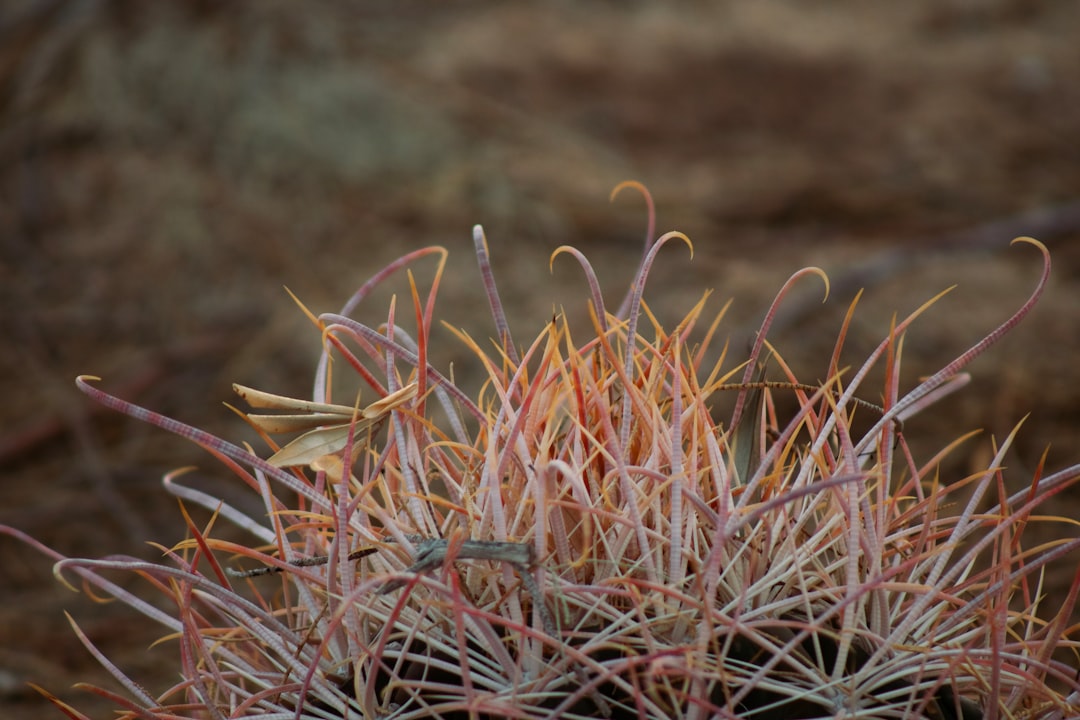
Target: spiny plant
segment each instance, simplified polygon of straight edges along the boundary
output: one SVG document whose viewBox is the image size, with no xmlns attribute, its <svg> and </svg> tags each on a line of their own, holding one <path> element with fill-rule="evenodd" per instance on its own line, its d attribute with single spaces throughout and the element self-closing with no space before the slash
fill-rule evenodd
<svg viewBox="0 0 1080 720">
<path fill-rule="evenodd" d="M 493 351 L 459 331 L 487 378 L 471 395 L 429 363 L 446 251 L 434 247 L 410 253 L 377 274 L 337 313 L 312 317 L 324 343 L 310 402 L 237 386 L 270 450 L 256 452 L 109 395 L 83 376 L 78 388 L 97 401 L 200 444 L 258 498 L 261 511 L 246 511 L 167 475 L 167 490 L 250 533 L 251 545 L 225 541 L 187 515 L 190 539 L 166 550 L 160 564 L 127 557 L 65 558 L 11 528 L 4 529 L 52 556 L 61 579 L 78 579 L 162 623 L 178 657 L 179 682 L 155 698 L 101 654 L 76 626 L 79 637 L 127 691 L 91 690 L 115 701 L 123 718 L 817 718 L 1060 718 L 1080 716 L 1076 629 L 1068 623 L 1080 589 L 1079 570 L 1057 611 L 1044 612 L 1044 568 L 1080 549 L 1080 538 L 1026 547 L 1022 535 L 1032 522 L 1071 522 L 1046 515 L 1048 503 L 1080 476 L 1080 466 L 1034 478 L 1020 491 L 1006 491 L 1002 462 L 1016 431 L 999 444 L 988 467 L 967 477 L 939 477 L 941 460 L 959 441 L 945 441 L 939 454 L 919 462 L 905 441 L 904 427 L 916 414 L 964 383 L 963 367 L 1017 324 L 1033 306 L 1049 278 L 1049 253 L 1034 239 L 1019 240 L 1041 252 L 1045 267 L 1032 296 L 1012 317 L 938 372 L 902 392 L 900 366 L 905 332 L 933 301 L 888 328 L 866 361 L 845 372 L 840 360 L 854 304 L 842 324 L 824 383 L 804 384 L 766 339 L 777 307 L 795 280 L 824 273 L 812 267 L 794 274 L 768 311 L 747 357 L 731 362 L 728 349 L 709 355 L 723 314 L 703 322 L 704 296 L 674 328 L 664 329 L 642 299 L 656 252 L 685 236 L 671 231 L 648 244 L 628 295 L 616 312 L 608 312 L 590 263 L 576 248 L 559 247 L 585 270 L 593 331 L 577 339 L 559 315 L 526 344 L 516 344 L 489 269 L 487 241 L 476 227 L 476 252 L 497 332 Z M 375 287 L 407 267 L 412 331 L 405 330 L 394 301 L 378 327 L 351 317 Z M 140 575 L 159 599 L 141 596 L 109 578 L 117 570 Z M 410 269 L 426 258 L 437 266 L 425 298 Z M 360 385 L 375 402 L 331 397 L 346 379 Z M 735 400 L 731 417 L 716 419 L 723 393 Z M 762 380 L 766 360 L 782 371 L 784 381 Z M 776 393 L 792 395 L 798 407 L 786 417 Z M 271 435 L 307 431 L 282 447 Z M 53 698 L 71 719 L 86 716 Z M 884 384 L 869 386 L 876 367 Z"/>
</svg>

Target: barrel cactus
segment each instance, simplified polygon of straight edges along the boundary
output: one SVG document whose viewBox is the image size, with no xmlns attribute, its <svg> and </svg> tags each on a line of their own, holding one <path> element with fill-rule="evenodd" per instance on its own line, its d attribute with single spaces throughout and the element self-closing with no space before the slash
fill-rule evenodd
<svg viewBox="0 0 1080 720">
<path fill-rule="evenodd" d="M 848 322 L 839 333 L 826 382 L 805 383 L 767 340 L 774 303 L 746 355 L 715 348 L 719 325 L 698 302 L 675 327 L 662 328 L 642 299 L 655 253 L 687 239 L 671 232 L 649 243 L 621 308 L 608 308 L 587 257 L 569 246 L 556 252 L 584 269 L 593 331 L 577 338 L 560 315 L 526 338 L 509 327 L 491 274 L 483 231 L 475 228 L 476 249 L 495 326 L 493 345 L 464 335 L 434 341 L 446 251 L 431 247 L 405 256 L 372 278 L 339 313 L 311 317 L 324 350 L 310 400 L 237 386 L 249 422 L 267 441 L 267 450 L 234 444 L 109 395 L 87 376 L 77 383 L 93 399 L 199 443 L 259 501 L 255 513 L 185 485 L 179 473 L 164 478 L 169 492 L 248 532 L 250 543 L 233 543 L 190 521 L 190 537 L 155 563 L 126 557 L 54 559 L 61 579 L 80 579 L 159 621 L 177 650 L 179 682 L 155 697 L 101 656 L 128 693 L 111 695 L 127 718 L 275 718 L 1059 718 L 1080 716 L 1075 633 L 1069 618 L 1080 587 L 1080 576 L 1046 609 L 1040 577 L 1047 564 L 1080 550 L 1080 538 L 1029 547 L 1022 538 L 1029 523 L 1054 521 L 1046 505 L 1080 475 L 1078 467 L 1037 478 L 1013 493 L 1005 489 L 1002 460 L 1013 436 L 1002 439 L 988 467 L 967 477 L 940 477 L 937 457 L 916 459 L 904 439 L 905 424 L 963 382 L 962 368 L 1025 316 L 1046 284 L 1050 255 L 1033 239 L 1022 242 L 1042 253 L 1045 269 L 1030 300 L 1001 326 L 915 388 L 902 389 L 899 369 L 905 331 L 932 303 L 886 329 L 866 361 L 846 371 L 839 363 Z M 409 300 L 365 324 L 369 291 L 395 273 L 425 262 L 437 267 L 426 288 L 409 275 Z M 430 362 L 434 342 L 465 342 L 486 380 L 471 393 Z M 173 611 L 108 579 L 116 569 L 139 574 Z M 825 274 L 813 268 L 796 273 L 776 297 L 778 304 L 794 281 Z"/>
</svg>

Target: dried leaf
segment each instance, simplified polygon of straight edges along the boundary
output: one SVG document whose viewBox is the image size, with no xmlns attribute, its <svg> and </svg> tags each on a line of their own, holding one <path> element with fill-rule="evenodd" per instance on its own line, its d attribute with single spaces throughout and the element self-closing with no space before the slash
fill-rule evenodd
<svg viewBox="0 0 1080 720">
<path fill-rule="evenodd" d="M 341 457 L 337 455 L 324 455 L 313 460 L 308 464 L 312 469 L 318 472 L 325 472 L 330 481 L 336 483 L 340 483 L 343 479 L 345 475 L 345 470 L 344 463 Z"/>
<path fill-rule="evenodd" d="M 367 406 L 362 412 L 363 417 L 373 417 L 382 415 L 388 412 L 415 397 L 418 391 L 418 384 L 414 382 Z"/>
<path fill-rule="evenodd" d="M 313 413 L 327 413 L 344 414 L 351 417 L 353 413 L 353 408 L 349 406 L 321 403 L 267 393 L 234 383 L 232 389 L 252 407 L 265 409 L 286 410 Z"/>
<path fill-rule="evenodd" d="M 345 424 L 310 431 L 289 443 L 268 459 L 269 464 L 279 467 L 307 466 L 323 456 L 343 451 L 347 443 L 351 424 Z M 361 420 L 356 423 L 354 435 L 354 443 L 362 443 L 364 438 L 363 431 L 374 423 L 370 421 Z"/>
<path fill-rule="evenodd" d="M 307 415 L 261 415 L 247 414 L 248 419 L 260 429 L 269 434 L 279 434 L 299 432 L 324 426 L 336 425 L 351 422 L 352 412 L 347 415 L 335 413 L 314 413 Z"/>
<path fill-rule="evenodd" d="M 269 459 L 269 463 L 277 467 L 312 466 L 325 464 L 325 456 L 341 453 L 346 447 L 351 427 L 355 445 L 359 446 L 366 441 L 366 436 L 373 432 L 389 412 L 416 397 L 418 387 L 415 382 L 361 409 L 355 409 L 347 406 L 313 402 L 271 394 L 234 384 L 234 390 L 254 408 L 299 411 L 305 414 L 247 414 L 249 421 L 263 432 L 272 434 L 308 431 L 283 447 Z"/>
</svg>

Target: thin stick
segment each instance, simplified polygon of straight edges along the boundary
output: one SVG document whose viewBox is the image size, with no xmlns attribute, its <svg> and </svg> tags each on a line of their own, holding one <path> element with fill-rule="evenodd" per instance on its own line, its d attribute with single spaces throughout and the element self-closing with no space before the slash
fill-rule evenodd
<svg viewBox="0 0 1080 720">
<path fill-rule="evenodd" d="M 544 631 L 553 638 L 557 638 L 558 634 L 552 615 L 543 600 L 539 586 L 531 574 L 531 568 L 536 567 L 535 549 L 530 544 L 515 542 L 467 540 L 456 546 L 455 560 L 488 560 L 507 563 L 517 571 L 525 589 L 539 613 Z M 413 564 L 405 571 L 409 573 L 418 574 L 441 566 L 448 559 L 450 543 L 447 539 L 429 538 L 421 541 Z M 378 594 L 385 594 L 406 585 L 408 580 L 398 578 L 388 581 L 378 590 Z"/>
<path fill-rule="evenodd" d="M 508 563 L 516 570 L 526 591 L 539 612 L 544 631 L 553 638 L 558 636 L 553 617 L 543 600 L 540 589 L 530 570 L 536 567 L 534 547 L 526 543 L 472 540 L 467 540 L 456 546 L 455 560 L 488 560 Z M 450 544 L 447 539 L 410 536 L 409 540 L 420 540 L 413 564 L 404 572 L 417 574 L 434 569 L 444 564 L 448 557 Z M 234 577 L 246 578 L 286 572 L 287 567 L 307 567 L 325 565 L 329 560 L 328 556 L 314 556 L 288 561 L 287 566 L 270 565 L 248 570 L 227 569 L 228 574 Z M 378 594 L 385 594 L 404 586 L 409 582 L 401 577 L 386 581 L 378 590 Z M 352 551 L 346 558 L 352 562 L 379 551 L 374 545 Z"/>
<path fill-rule="evenodd" d="M 231 568 L 226 568 L 226 572 L 231 576 L 241 578 L 247 578 L 285 572 L 287 567 L 268 565 L 263 567 L 246 570 L 238 570 Z M 329 562 L 329 556 L 314 556 L 288 561 L 287 565 L 294 567 L 306 567 L 324 565 Z M 366 547 L 350 553 L 346 558 L 351 561 L 360 559 L 378 551 L 377 547 Z"/>
</svg>

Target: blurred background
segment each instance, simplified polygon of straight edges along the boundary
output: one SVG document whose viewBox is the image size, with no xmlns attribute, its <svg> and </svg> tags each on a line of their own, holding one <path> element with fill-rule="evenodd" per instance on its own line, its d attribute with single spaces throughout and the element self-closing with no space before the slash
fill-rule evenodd
<svg viewBox="0 0 1080 720">
<path fill-rule="evenodd" d="M 308 394 L 319 338 L 282 288 L 285 284 L 315 312 L 336 311 L 364 279 L 407 250 L 440 243 L 452 252 L 436 315 L 482 339 L 493 333 L 472 254 L 471 226 L 482 222 L 517 341 L 529 341 L 557 307 L 584 318 L 586 298 L 581 271 L 565 257 L 547 269 L 552 249 L 574 243 L 593 259 L 610 306 L 618 303 L 640 256 L 646 211 L 633 191 L 608 200 L 620 180 L 641 180 L 656 197 L 659 231 L 682 229 L 694 241 L 695 258 L 677 244 L 661 253 L 645 295 L 662 319 L 677 320 L 710 288 L 713 312 L 735 297 L 725 325 L 740 352 L 782 281 L 805 264 L 819 265 L 834 279 L 834 293 L 824 306 L 814 281 L 793 295 L 772 338 L 807 383 L 822 379 L 844 310 L 859 287 L 865 289 L 845 358 L 853 364 L 886 334 L 893 313 L 903 316 L 943 289 L 957 285 L 908 335 L 904 388 L 948 362 L 1019 308 L 1039 276 L 1038 252 L 1007 246 L 1015 235 L 1038 236 L 1054 253 L 1054 275 L 1042 303 L 1015 332 L 972 366 L 973 384 L 905 429 L 913 441 L 936 449 L 968 429 L 986 431 L 953 454 L 941 471 L 946 481 L 986 466 L 992 443 L 1028 415 L 1010 462 L 1010 481 L 1024 486 L 1047 446 L 1049 470 L 1080 462 L 1080 48 L 1080 5 L 1070 0 L 917 0 L 890 4 L 841 1 L 502 3 L 207 1 L 28 0 L 0 5 L 0 523 L 18 526 L 66 554 L 158 556 L 147 540 L 169 545 L 185 536 L 177 505 L 160 487 L 163 472 L 194 463 L 209 488 L 229 481 L 209 457 L 182 440 L 93 407 L 73 386 L 77 373 L 100 374 L 105 390 L 226 437 L 244 437 L 241 423 L 222 406 L 234 381 L 297 397 Z M 147 650 L 162 631 L 118 606 L 97 604 L 56 584 L 47 557 L 0 537 L 0 717 L 59 717 L 26 683 L 31 680 L 103 718 L 106 706 L 69 687 L 78 680 L 110 683 L 64 622 L 68 610 L 96 643 L 155 692 L 174 680 L 170 644 Z M 446 332 L 437 362 L 469 378 L 468 353 Z M 386 294 L 355 313 L 372 324 L 385 317 Z"/>
</svg>

